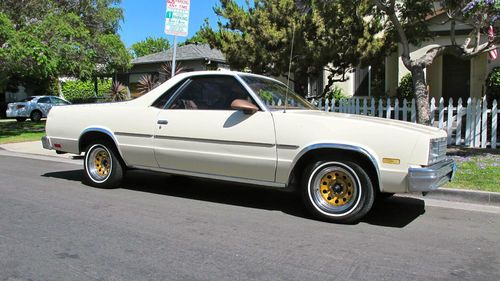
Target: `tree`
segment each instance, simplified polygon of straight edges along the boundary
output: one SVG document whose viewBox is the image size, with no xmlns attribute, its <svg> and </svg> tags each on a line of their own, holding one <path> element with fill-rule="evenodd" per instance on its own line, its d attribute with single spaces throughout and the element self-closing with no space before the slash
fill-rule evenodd
<svg viewBox="0 0 500 281">
<path fill-rule="evenodd" d="M 190 44 L 207 44 L 209 43 L 208 38 L 205 37 L 203 31 L 204 30 L 198 30 L 194 35 L 183 42 L 179 43 L 179 46 L 182 46 Z"/>
<path fill-rule="evenodd" d="M 218 21 L 218 30 L 213 30 L 207 21 L 200 33 L 211 45 L 220 49 L 225 55 L 231 67 L 274 76 L 285 75 L 289 72 L 289 63 L 293 36 L 294 46 L 291 70 L 294 75 L 295 84 L 304 89 L 309 77 L 315 76 L 325 69 L 332 73 L 329 77 L 329 87 L 334 81 L 346 81 L 345 73 L 360 64 L 366 64 L 386 47 L 384 35 L 374 36 L 381 27 L 379 17 L 372 17 L 370 21 L 365 18 L 369 13 L 370 2 L 363 0 L 348 1 L 332 0 L 301 1 L 293 0 L 274 1 L 264 0 L 256 0 L 252 6 L 247 3 L 247 7 L 239 6 L 234 0 L 220 0 L 220 5 L 214 8 L 216 14 L 223 19 Z M 328 91 L 326 86 L 324 93 Z"/>
<path fill-rule="evenodd" d="M 0 5 L 0 23 L 1 27 L 0 38 L 0 55 L 2 59 L 0 70 L 5 78 L 0 83 L 0 90 L 4 89 L 8 84 L 17 86 L 19 83 L 37 88 L 39 92 L 43 93 L 48 91 L 49 86 L 61 76 L 71 76 L 86 79 L 99 75 L 125 70 L 129 63 L 129 56 L 124 45 L 117 34 L 119 23 L 122 19 L 122 10 L 115 5 L 120 2 L 116 0 L 83 0 L 67 1 L 45 0 L 1 0 Z"/>
<path fill-rule="evenodd" d="M 468 59 L 495 48 L 494 44 L 499 42 L 498 37 L 493 40 L 488 40 L 487 31 L 489 26 L 494 24 L 499 17 L 500 11 L 500 0 L 481 0 L 465 1 L 453 0 L 427 1 L 407 0 L 403 1 L 389 0 L 373 0 L 380 13 L 388 18 L 384 27 L 387 33 L 394 32 L 397 36 L 398 41 L 401 45 L 402 52 L 401 57 L 404 65 L 412 74 L 413 83 L 417 104 L 417 115 L 418 123 L 428 124 L 430 119 L 428 106 L 429 96 L 424 71 L 439 55 L 451 55 L 463 59 Z M 410 57 L 410 44 L 417 45 L 432 37 L 426 17 L 434 14 L 435 3 L 445 11 L 448 18 L 443 24 L 450 23 L 450 44 L 431 48 L 421 57 Z M 462 44 L 457 44 L 455 28 L 457 22 L 464 22 L 473 29 Z"/>
<path fill-rule="evenodd" d="M 147 55 L 164 51 L 168 50 L 170 48 L 170 44 L 168 40 L 164 38 L 159 38 L 147 37 L 146 39 L 135 43 L 130 47 L 132 56 L 135 58 L 140 57 Z"/>
</svg>

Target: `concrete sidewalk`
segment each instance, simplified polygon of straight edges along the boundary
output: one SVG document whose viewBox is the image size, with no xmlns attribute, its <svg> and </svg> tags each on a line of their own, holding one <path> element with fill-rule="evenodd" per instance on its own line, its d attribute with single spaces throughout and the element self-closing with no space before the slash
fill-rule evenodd
<svg viewBox="0 0 500 281">
<path fill-rule="evenodd" d="M 425 196 L 418 194 L 405 194 L 402 196 L 407 196 L 422 199 L 443 200 L 448 201 L 487 205 L 494 206 L 500 206 L 500 193 L 468 190 L 444 188 L 441 188 L 435 191 L 430 192 Z M 0 145 L 0 149 L 14 153 L 24 154 L 24 157 L 29 157 L 29 155 L 35 155 L 47 157 L 52 157 L 52 159 L 64 159 L 66 163 L 69 160 L 75 164 L 76 160 L 81 160 L 82 156 L 71 154 L 58 154 L 53 150 L 49 150 L 43 149 L 41 141 L 33 141 L 31 142 L 27 142 L 13 143 Z"/>
<path fill-rule="evenodd" d="M 27 154 L 33 154 L 38 155 L 55 157 L 67 159 L 72 159 L 79 158 L 79 156 L 72 154 L 58 154 L 53 150 L 48 150 L 43 148 L 41 141 L 32 141 L 30 142 L 26 142 L 12 143 L 4 144 L 0 145 L 0 149 L 12 152 Z"/>
</svg>

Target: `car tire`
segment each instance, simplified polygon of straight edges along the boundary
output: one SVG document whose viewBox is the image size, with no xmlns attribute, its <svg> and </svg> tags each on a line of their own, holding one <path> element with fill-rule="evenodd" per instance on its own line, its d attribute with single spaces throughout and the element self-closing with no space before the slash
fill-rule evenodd
<svg viewBox="0 0 500 281">
<path fill-rule="evenodd" d="M 25 117 L 16 117 L 16 121 L 18 122 L 22 122 L 26 121 L 27 118 Z"/>
<path fill-rule="evenodd" d="M 37 122 L 41 120 L 43 116 L 42 112 L 38 110 L 33 110 L 35 111 L 32 111 L 30 115 L 30 119 L 34 122 Z"/>
<path fill-rule="evenodd" d="M 88 146 L 85 153 L 84 162 L 84 183 L 99 188 L 115 188 L 119 186 L 123 178 L 124 172 L 124 166 L 114 145 L 107 141 L 95 141 Z"/>
<path fill-rule="evenodd" d="M 369 212 L 373 205 L 375 197 L 373 185 L 369 176 L 359 164 L 347 161 L 321 160 L 309 164 L 305 169 L 302 178 L 302 184 L 301 193 L 306 209 L 315 217 L 325 221 L 339 223 L 354 223 L 358 221 Z"/>
</svg>

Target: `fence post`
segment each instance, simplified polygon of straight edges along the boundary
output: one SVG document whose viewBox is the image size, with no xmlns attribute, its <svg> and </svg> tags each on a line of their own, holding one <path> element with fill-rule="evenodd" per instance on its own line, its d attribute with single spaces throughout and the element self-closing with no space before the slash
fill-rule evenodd
<svg viewBox="0 0 500 281">
<path fill-rule="evenodd" d="M 386 113 L 386 119 L 391 119 L 392 116 L 391 115 L 392 111 L 391 100 L 390 98 L 387 98 Z"/>
<path fill-rule="evenodd" d="M 397 98 L 395 99 L 394 112 L 394 118 L 395 120 L 399 120 L 400 111 L 399 106 L 399 99 Z"/>
<path fill-rule="evenodd" d="M 429 112 L 431 121 L 430 119 L 430 125 L 433 126 L 434 126 L 435 117 L 434 113 L 435 109 L 435 98 L 433 97 L 430 102 L 430 107 Z"/>
<path fill-rule="evenodd" d="M 415 98 L 412 99 L 411 110 L 411 122 L 416 123 L 416 103 Z"/>
<path fill-rule="evenodd" d="M 476 148 L 480 146 L 481 128 L 481 99 L 478 99 L 476 104 L 475 113 L 475 117 L 474 140 L 474 147 L 476 147 Z"/>
<path fill-rule="evenodd" d="M 438 127 L 439 129 L 443 129 L 444 117 L 444 99 L 442 96 L 439 101 L 439 118 Z"/>
<path fill-rule="evenodd" d="M 363 115 L 366 115 L 364 116 L 368 115 L 367 108 L 367 100 L 366 98 L 367 97 L 363 98 Z"/>
<path fill-rule="evenodd" d="M 378 112 L 378 117 L 383 117 L 383 100 L 381 99 L 379 99 Z"/>
<path fill-rule="evenodd" d="M 447 143 L 449 146 L 452 142 L 452 132 L 453 114 L 453 100 L 451 97 L 448 102 L 447 113 Z"/>
<path fill-rule="evenodd" d="M 373 98 L 371 98 L 370 113 L 371 116 L 375 116 L 375 99 Z"/>
<path fill-rule="evenodd" d="M 359 115 L 360 113 L 360 99 L 358 98 L 356 98 L 356 114 Z"/>
<path fill-rule="evenodd" d="M 329 112 L 330 107 L 329 106 L 329 101 L 330 103 L 329 99 L 326 99 L 325 101 L 324 110 L 325 112 Z"/>
<path fill-rule="evenodd" d="M 335 101 L 336 103 L 335 98 L 332 98 L 331 107 L 331 112 L 336 112 L 335 109 L 336 111 L 335 106 Z"/>
<path fill-rule="evenodd" d="M 471 136 L 472 132 L 471 133 L 472 121 L 472 116 L 473 108 L 472 99 L 469 97 L 467 101 L 466 116 L 466 124 L 465 141 L 465 145 L 467 146 L 471 146 L 471 140 L 472 140 Z"/>
<path fill-rule="evenodd" d="M 456 117 L 457 123 L 456 121 L 457 126 L 456 131 L 455 145 L 457 145 L 457 146 L 461 144 L 462 122 L 462 100 L 463 99 L 459 98 L 457 106 L 457 113 Z"/>
<path fill-rule="evenodd" d="M 497 100 L 494 100 L 492 104 L 492 108 L 491 113 L 492 111 L 492 117 L 491 144 L 491 148 L 496 149 L 497 145 L 497 124 L 498 126 L 497 119 L 498 109 L 497 104 Z"/>
<path fill-rule="evenodd" d="M 486 148 L 487 144 L 487 122 L 488 104 L 485 96 L 483 100 L 482 112 L 482 116 L 481 133 L 481 148 Z"/>
<path fill-rule="evenodd" d="M 403 118 L 402 120 L 404 121 L 408 121 L 408 120 L 407 116 L 408 118 L 407 111 L 408 110 L 407 101 L 405 97 L 403 100 L 403 106 L 402 110 Z"/>
</svg>

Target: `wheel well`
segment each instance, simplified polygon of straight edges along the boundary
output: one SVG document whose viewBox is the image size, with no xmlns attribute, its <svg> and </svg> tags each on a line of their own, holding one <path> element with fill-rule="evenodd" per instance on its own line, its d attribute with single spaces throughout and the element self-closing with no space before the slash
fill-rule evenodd
<svg viewBox="0 0 500 281">
<path fill-rule="evenodd" d="M 302 172 L 307 165 L 311 162 L 326 158 L 332 160 L 348 160 L 356 163 L 362 167 L 368 174 L 371 180 L 376 192 L 380 192 L 379 180 L 379 176 L 374 163 L 364 154 L 360 152 L 342 149 L 328 148 L 323 148 L 314 150 L 308 152 L 301 157 L 294 166 L 289 178 L 289 185 L 293 187 L 297 184 L 301 182 Z"/>
<path fill-rule="evenodd" d="M 40 112 L 42 115 L 43 117 L 43 112 L 42 114 L 41 110 L 37 109 L 35 109 L 31 111 L 30 115 L 31 117 L 33 113 L 36 112 Z"/>
<path fill-rule="evenodd" d="M 79 141 L 79 151 L 80 153 L 85 151 L 87 147 L 92 141 L 99 140 L 103 140 L 108 142 L 112 144 L 116 147 L 116 145 L 112 137 L 105 133 L 96 131 L 85 132 L 80 138 Z"/>
</svg>

